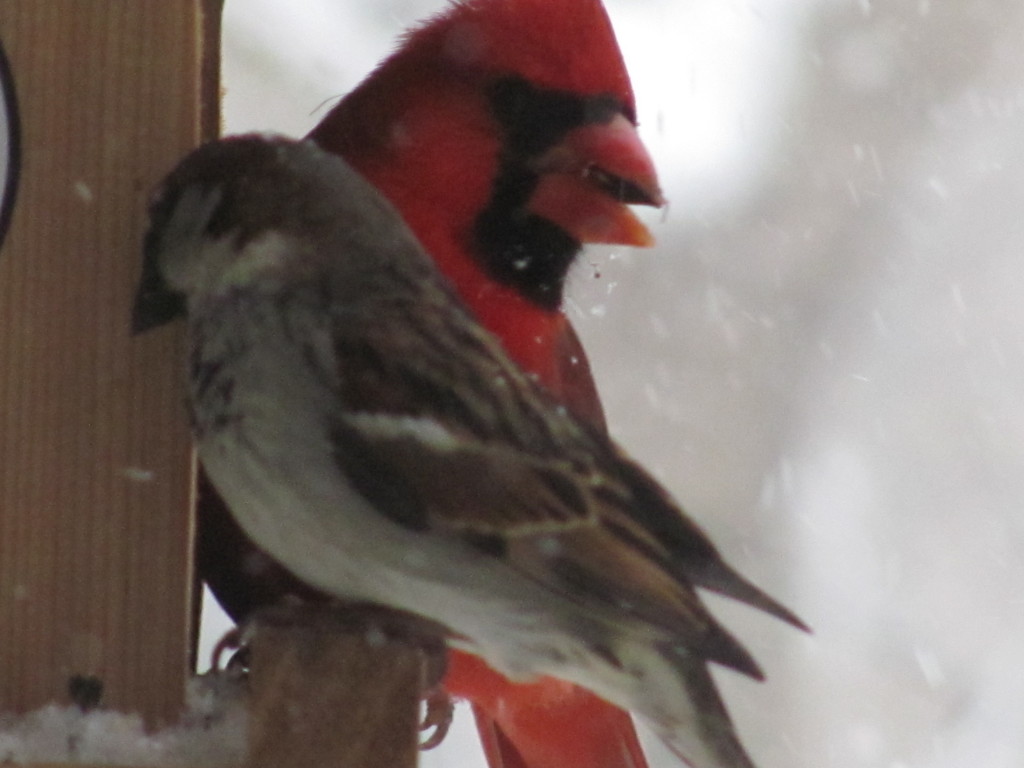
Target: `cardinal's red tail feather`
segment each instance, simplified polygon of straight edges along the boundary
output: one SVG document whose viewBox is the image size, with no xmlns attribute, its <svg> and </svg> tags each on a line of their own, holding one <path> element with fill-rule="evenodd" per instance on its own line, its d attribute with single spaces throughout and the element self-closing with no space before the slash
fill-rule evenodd
<svg viewBox="0 0 1024 768">
<path fill-rule="evenodd" d="M 648 768 L 630 715 L 583 689 L 552 678 L 544 678 L 529 684 L 514 684 L 485 665 L 475 657 L 459 653 L 452 653 L 446 684 L 453 695 L 469 698 L 473 703 L 473 711 L 489 768 Z"/>
</svg>

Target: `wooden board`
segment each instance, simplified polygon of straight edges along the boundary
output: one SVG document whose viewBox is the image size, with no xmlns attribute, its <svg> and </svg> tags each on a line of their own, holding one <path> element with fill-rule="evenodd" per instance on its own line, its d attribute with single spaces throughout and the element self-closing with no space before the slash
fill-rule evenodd
<svg viewBox="0 0 1024 768">
<path fill-rule="evenodd" d="M 249 753 L 244 768 L 415 768 L 418 757 L 419 704 L 424 685 L 424 655 L 412 645 L 383 640 L 379 632 L 341 629 L 335 618 L 327 614 L 296 625 L 259 622 L 252 641 L 249 713 Z"/>
<path fill-rule="evenodd" d="M 0 5 L 0 37 L 12 67 L 21 116 L 21 177 L 11 227 L 0 254 L 0 621 L 0 710 L 25 711 L 53 700 L 68 701 L 68 680 L 76 675 L 102 680 L 104 705 L 126 712 L 140 711 L 152 725 L 171 722 L 181 710 L 192 639 L 191 485 L 192 459 L 182 398 L 183 335 L 180 325 L 133 339 L 129 327 L 146 203 L 153 186 L 184 152 L 217 132 L 220 0 L 103 0 L 4 0 Z"/>
</svg>

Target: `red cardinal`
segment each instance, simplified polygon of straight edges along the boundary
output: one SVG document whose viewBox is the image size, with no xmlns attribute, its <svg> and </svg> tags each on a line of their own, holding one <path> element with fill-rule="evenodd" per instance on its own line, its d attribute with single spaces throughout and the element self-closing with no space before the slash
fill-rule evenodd
<svg viewBox="0 0 1024 768">
<path fill-rule="evenodd" d="M 584 242 L 650 246 L 652 237 L 625 204 L 661 205 L 662 200 L 652 163 L 636 132 L 636 109 L 631 85 L 608 17 L 599 0 L 473 0 L 458 4 L 410 33 L 403 46 L 329 113 L 310 136 L 323 147 L 344 157 L 397 206 L 408 224 L 484 325 L 499 337 L 512 358 L 535 375 L 577 415 L 604 426 L 603 414 L 583 350 L 561 309 L 564 278 Z M 471 700 L 491 768 L 642 768 L 646 765 L 629 715 L 580 688 L 550 678 L 531 685 L 513 685 L 475 658 L 454 654 L 446 683 L 450 693 Z"/>
<path fill-rule="evenodd" d="M 564 278 L 584 242 L 650 245 L 650 235 L 625 204 L 660 205 L 661 197 L 652 164 L 637 135 L 634 96 L 608 17 L 598 0 L 472 0 L 457 4 L 409 34 L 401 48 L 331 111 L 311 135 L 321 146 L 344 157 L 394 203 L 416 235 L 484 325 L 500 338 L 509 354 L 579 416 L 604 427 L 603 415 L 584 354 L 561 308 Z M 474 657 L 455 654 L 445 683 L 453 694 L 471 699 L 491 768 L 645 768 L 630 716 L 580 688 L 548 678 L 529 685 L 513 685 Z M 290 591 L 311 600 L 315 595 L 247 543 L 206 483 L 201 486 L 199 549 L 200 572 L 227 611 L 236 621 Z"/>
</svg>

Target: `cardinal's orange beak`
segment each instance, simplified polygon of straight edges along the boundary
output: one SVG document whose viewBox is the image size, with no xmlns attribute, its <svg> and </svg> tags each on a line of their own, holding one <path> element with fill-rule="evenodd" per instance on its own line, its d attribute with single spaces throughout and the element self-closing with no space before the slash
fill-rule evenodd
<svg viewBox="0 0 1024 768">
<path fill-rule="evenodd" d="M 568 133 L 560 143 L 541 156 L 532 167 L 540 174 L 540 180 L 528 206 L 530 211 L 557 224 L 581 242 L 613 244 L 647 247 L 654 243 L 654 237 L 628 206 L 634 204 L 658 207 L 664 204 L 653 163 L 633 124 L 622 115 L 616 115 L 610 122 L 586 125 Z"/>
</svg>

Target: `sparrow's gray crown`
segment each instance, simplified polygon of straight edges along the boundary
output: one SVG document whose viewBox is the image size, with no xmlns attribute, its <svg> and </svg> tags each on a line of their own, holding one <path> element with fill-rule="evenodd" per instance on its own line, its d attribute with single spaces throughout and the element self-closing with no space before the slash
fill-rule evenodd
<svg viewBox="0 0 1024 768">
<path fill-rule="evenodd" d="M 424 275 L 434 272 L 430 262 L 391 205 L 340 158 L 329 155 L 310 143 L 250 134 L 208 144 L 192 152 L 168 176 L 150 205 L 150 227 L 145 239 L 143 272 L 133 319 L 136 332 L 169 322 L 184 312 L 187 303 L 259 280 L 271 287 L 269 276 L 277 270 L 319 268 L 318 254 L 331 258 L 334 271 L 349 272 L 355 285 L 358 275 L 390 266 Z M 377 244 L 372 254 L 366 254 L 365 242 Z"/>
</svg>

